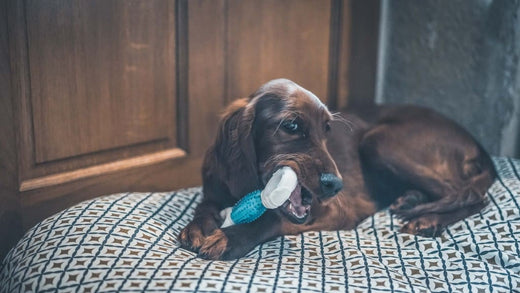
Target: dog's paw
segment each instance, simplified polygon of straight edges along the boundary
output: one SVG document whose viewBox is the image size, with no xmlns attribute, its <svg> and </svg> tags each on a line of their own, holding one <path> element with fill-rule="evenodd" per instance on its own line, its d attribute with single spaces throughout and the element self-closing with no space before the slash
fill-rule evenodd
<svg viewBox="0 0 520 293">
<path fill-rule="evenodd" d="M 197 223 L 191 222 L 182 230 L 178 236 L 178 239 L 180 243 L 181 247 L 190 250 L 197 252 L 203 244 L 205 238 L 203 234 L 202 229 Z"/>
<path fill-rule="evenodd" d="M 428 199 L 426 195 L 419 191 L 415 190 L 409 190 L 402 196 L 396 199 L 396 200 L 389 208 L 390 212 L 400 218 L 405 218 L 403 219 L 409 218 L 414 216 L 413 208 L 423 203 L 427 202 Z"/>
<path fill-rule="evenodd" d="M 440 225 L 438 220 L 436 216 L 432 215 L 426 215 L 411 220 L 404 225 L 400 230 L 400 232 L 426 237 L 436 237 L 440 236 L 442 232 L 444 227 Z"/>
<path fill-rule="evenodd" d="M 205 259 L 218 260 L 233 260 L 242 257 L 256 245 L 255 238 L 243 231 L 240 226 L 235 225 L 227 228 L 215 230 L 213 234 L 205 238 L 204 242 L 198 252 L 198 256 Z"/>
<path fill-rule="evenodd" d="M 210 215 L 202 217 L 197 217 L 190 222 L 180 233 L 178 237 L 181 247 L 192 251 L 197 252 L 203 244 L 205 240 L 205 238 L 212 234 L 218 227 L 219 225 L 218 219 Z"/>
<path fill-rule="evenodd" d="M 220 229 L 216 229 L 214 233 L 207 237 L 198 252 L 198 256 L 202 258 L 214 260 L 221 260 L 228 248 L 228 238 L 224 232 Z"/>
</svg>

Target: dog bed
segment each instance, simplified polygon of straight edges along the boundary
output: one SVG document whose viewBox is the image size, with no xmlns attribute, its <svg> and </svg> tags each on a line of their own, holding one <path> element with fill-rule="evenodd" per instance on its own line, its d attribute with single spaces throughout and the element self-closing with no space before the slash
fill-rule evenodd
<svg viewBox="0 0 520 293">
<path fill-rule="evenodd" d="M 367 219 L 353 231 L 311 232 L 295 236 L 284 236 L 258 246 L 244 257 L 234 261 L 210 261 L 197 258 L 192 252 L 179 248 L 176 236 L 192 217 L 196 206 L 202 198 L 201 188 L 192 188 L 169 193 L 131 193 L 110 195 L 81 203 L 43 221 L 31 229 L 7 255 L 0 267 L 0 292 L 163 292 L 167 291 L 184 292 L 296 292 L 345 292 L 512 292 L 520 289 L 520 161 L 506 158 L 494 158 L 500 176 L 488 192 L 490 202 L 480 213 L 452 225 L 438 239 L 424 238 L 398 232 L 402 223 L 385 210 Z"/>
</svg>

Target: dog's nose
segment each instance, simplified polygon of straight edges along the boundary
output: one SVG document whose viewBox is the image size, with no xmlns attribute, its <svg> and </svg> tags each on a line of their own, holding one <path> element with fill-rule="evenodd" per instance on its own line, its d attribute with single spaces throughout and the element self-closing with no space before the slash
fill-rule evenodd
<svg viewBox="0 0 520 293">
<path fill-rule="evenodd" d="M 324 197 L 331 197 L 335 195 L 343 188 L 343 184 L 341 179 L 333 174 L 329 173 L 323 173 L 320 178 L 320 183 L 322 192 Z"/>
</svg>

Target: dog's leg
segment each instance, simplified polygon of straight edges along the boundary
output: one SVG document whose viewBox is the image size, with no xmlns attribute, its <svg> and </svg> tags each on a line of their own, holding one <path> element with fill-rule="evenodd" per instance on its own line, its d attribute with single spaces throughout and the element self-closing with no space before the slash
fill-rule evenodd
<svg viewBox="0 0 520 293">
<path fill-rule="evenodd" d="M 404 211 L 409 210 L 421 204 L 429 201 L 428 197 L 422 192 L 418 190 L 407 190 L 402 196 L 398 197 L 396 201 L 388 209 L 394 214 L 399 214 Z"/>
<path fill-rule="evenodd" d="M 204 200 L 196 209 L 194 218 L 181 232 L 178 237 L 181 247 L 194 251 L 198 251 L 202 245 L 206 237 L 212 234 L 221 224 L 222 220 L 219 214 L 220 208 L 217 203 L 208 200 Z"/>
<path fill-rule="evenodd" d="M 446 129 L 438 130 L 434 127 L 428 128 L 428 135 L 422 135 L 425 130 L 423 125 L 416 126 L 412 122 L 408 124 L 384 124 L 377 126 L 365 134 L 360 144 L 360 153 L 367 177 L 372 176 L 373 181 L 367 183 L 377 185 L 379 179 L 383 182 L 398 182 L 394 196 L 402 195 L 405 190 L 413 189 L 422 192 L 420 200 L 416 200 L 417 196 L 406 195 L 392 206 L 392 211 L 398 216 L 411 222 L 403 230 L 407 232 L 436 235 L 448 224 L 455 222 L 479 211 L 486 203 L 485 193 L 494 179 L 494 170 L 488 156 L 480 150 L 476 144 L 455 132 L 452 136 L 441 140 L 437 138 L 445 136 Z M 414 205 L 409 203 L 416 196 Z M 382 193 L 386 193 L 385 189 L 379 188 Z M 388 194 L 392 194 L 392 190 L 388 190 Z M 434 232 L 429 231 L 430 227 Z"/>
<path fill-rule="evenodd" d="M 458 221 L 459 220 L 479 212 L 486 204 L 485 202 L 481 202 L 463 209 L 451 212 L 443 213 L 431 213 L 422 215 L 411 220 L 404 225 L 400 230 L 401 232 L 405 233 L 418 235 L 426 237 L 436 237 L 440 235 L 446 226 Z"/>
<path fill-rule="evenodd" d="M 280 220 L 276 214 L 272 211 L 268 211 L 256 220 L 250 223 L 239 224 L 220 229 L 216 229 L 212 234 L 205 238 L 203 243 L 199 251 L 199 257 L 216 260 L 230 260 L 242 257 L 256 246 L 262 243 L 280 235 Z"/>
<path fill-rule="evenodd" d="M 493 176 L 489 173 L 492 171 L 484 171 L 467 179 L 457 178 L 458 177 L 443 178 L 434 170 L 422 173 L 422 176 L 412 176 L 409 172 L 418 171 L 412 163 L 406 176 L 410 180 L 410 184 L 422 189 L 424 193 L 420 200 L 416 200 L 415 205 L 409 202 L 414 200 L 414 196 L 410 197 L 406 195 L 395 202 L 404 204 L 397 209 L 395 204 L 391 208 L 392 212 L 405 220 L 410 220 L 426 214 L 437 213 L 442 214 L 454 212 L 455 221 L 466 217 L 476 212 L 476 211 L 468 215 L 465 210 L 473 211 L 475 207 L 484 207 L 487 203 L 487 199 L 485 195 L 486 190 L 491 185 Z M 432 173 L 432 177 L 427 175 Z"/>
</svg>

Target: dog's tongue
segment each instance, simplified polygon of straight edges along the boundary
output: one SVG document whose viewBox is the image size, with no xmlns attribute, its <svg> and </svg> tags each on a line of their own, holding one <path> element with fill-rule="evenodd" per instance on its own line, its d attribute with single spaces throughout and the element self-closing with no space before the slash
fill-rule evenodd
<svg viewBox="0 0 520 293">
<path fill-rule="evenodd" d="M 298 184 L 290 195 L 289 200 L 293 205 L 300 206 L 302 205 L 301 186 L 302 185 Z"/>
</svg>

